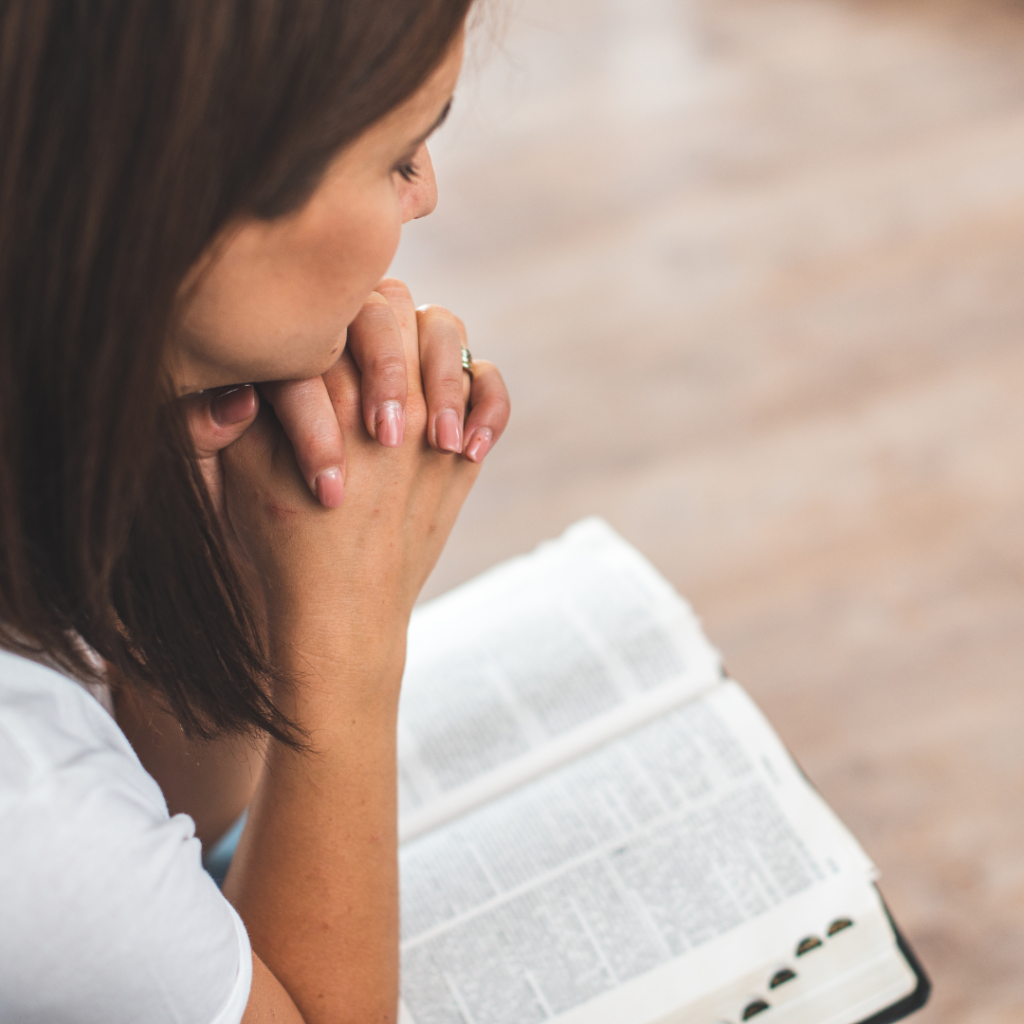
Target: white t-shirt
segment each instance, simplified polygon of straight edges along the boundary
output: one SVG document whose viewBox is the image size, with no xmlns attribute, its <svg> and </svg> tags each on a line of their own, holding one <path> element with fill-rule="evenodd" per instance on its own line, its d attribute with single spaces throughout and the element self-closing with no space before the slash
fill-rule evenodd
<svg viewBox="0 0 1024 1024">
<path fill-rule="evenodd" d="M 160 788 L 142 766 L 113 718 L 85 688 L 64 675 L 0 650 L 0 1022 L 12 1024 L 239 1024 L 248 999 L 252 969 L 249 941 L 242 922 L 201 865 L 201 851 L 191 818 L 181 814 L 170 817 Z"/>
</svg>

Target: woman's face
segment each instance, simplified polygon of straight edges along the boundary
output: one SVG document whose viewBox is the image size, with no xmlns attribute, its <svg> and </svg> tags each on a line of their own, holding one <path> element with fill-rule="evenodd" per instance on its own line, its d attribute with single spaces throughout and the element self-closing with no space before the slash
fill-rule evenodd
<svg viewBox="0 0 1024 1024">
<path fill-rule="evenodd" d="M 334 159 L 310 199 L 296 212 L 270 221 L 250 218 L 230 226 L 199 262 L 182 291 L 186 296 L 178 331 L 168 347 L 168 368 L 178 394 L 235 383 L 307 378 L 321 374 L 337 361 L 346 343 L 346 329 L 393 260 L 404 222 L 430 214 L 437 203 L 436 183 L 425 139 L 444 118 L 461 68 L 463 40 L 460 34 L 443 62 L 416 94 L 367 130 Z"/>
</svg>

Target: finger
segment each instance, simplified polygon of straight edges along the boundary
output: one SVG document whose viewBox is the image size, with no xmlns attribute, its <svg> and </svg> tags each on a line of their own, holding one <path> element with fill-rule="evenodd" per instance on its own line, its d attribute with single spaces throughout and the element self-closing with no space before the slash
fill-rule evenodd
<svg viewBox="0 0 1024 1024">
<path fill-rule="evenodd" d="M 220 453 L 234 442 L 251 427 L 259 408 L 259 400 L 255 389 L 251 384 L 213 389 L 188 396 L 181 400 L 181 407 L 187 428 L 191 437 L 198 465 L 214 508 L 221 514 L 224 510 L 223 475 Z"/>
<path fill-rule="evenodd" d="M 465 439 L 464 456 L 475 463 L 480 463 L 498 440 L 507 425 L 511 410 L 509 394 L 500 373 L 493 363 L 482 360 L 473 360 L 472 367 L 473 372 L 470 411 L 465 424 Z"/>
<path fill-rule="evenodd" d="M 213 456 L 232 443 L 251 425 L 259 410 L 259 400 L 255 389 L 251 384 L 213 389 L 189 396 L 182 401 L 186 423 L 198 458 L 203 459 Z"/>
<path fill-rule="evenodd" d="M 307 380 L 274 382 L 260 385 L 260 392 L 272 406 L 277 417 L 294 450 L 297 464 L 311 491 L 325 508 L 336 508 L 343 502 L 345 457 L 343 440 L 332 402 L 323 378 L 316 377 Z"/>
<path fill-rule="evenodd" d="M 438 306 L 426 306 L 417 309 L 417 317 L 421 375 L 428 409 L 428 442 L 438 451 L 457 453 L 463 451 L 463 420 L 465 407 L 464 386 L 464 373 L 461 363 L 461 350 L 465 342 L 465 329 L 461 321 L 446 309 Z"/>
<path fill-rule="evenodd" d="M 267 481 L 273 476 L 277 488 L 273 505 L 276 511 L 289 511 L 307 507 L 309 500 L 309 486 L 298 467 L 294 447 L 272 409 L 269 401 L 265 401 L 250 428 L 233 444 L 222 453 L 225 478 L 236 485 L 234 500 L 246 504 L 244 509 L 232 508 L 231 491 L 229 487 L 226 503 L 230 515 L 243 517 L 265 499 Z M 243 480 L 248 481 L 239 491 L 236 486 Z"/>
<path fill-rule="evenodd" d="M 400 447 L 404 439 L 406 402 L 408 393 L 407 359 L 401 329 L 388 299 L 380 294 L 372 292 L 348 330 L 348 348 L 362 375 L 362 403 L 363 417 L 368 433 L 386 447 Z"/>
<path fill-rule="evenodd" d="M 351 355 L 346 349 L 336 363 L 323 374 L 323 380 L 333 407 L 336 422 L 340 425 L 343 436 L 361 431 L 364 427 L 362 411 L 362 376 Z"/>
<path fill-rule="evenodd" d="M 388 300 L 399 326 L 406 352 L 406 356 L 409 366 L 409 385 L 411 389 L 420 390 L 419 353 L 417 315 L 409 288 L 400 280 L 393 278 L 385 278 L 377 285 L 376 292 Z"/>
</svg>

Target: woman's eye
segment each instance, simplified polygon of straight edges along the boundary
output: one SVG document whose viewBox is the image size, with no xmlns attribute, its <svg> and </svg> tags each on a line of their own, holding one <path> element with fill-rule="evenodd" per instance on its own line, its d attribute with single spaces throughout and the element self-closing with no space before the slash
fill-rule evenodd
<svg viewBox="0 0 1024 1024">
<path fill-rule="evenodd" d="M 397 166 L 395 169 L 406 182 L 411 182 L 417 178 L 419 173 L 414 163 L 410 161 L 406 161 Z"/>
</svg>

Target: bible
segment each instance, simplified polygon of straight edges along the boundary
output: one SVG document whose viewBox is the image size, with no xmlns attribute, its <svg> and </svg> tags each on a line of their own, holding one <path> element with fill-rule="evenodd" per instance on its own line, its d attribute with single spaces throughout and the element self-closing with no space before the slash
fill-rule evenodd
<svg viewBox="0 0 1024 1024">
<path fill-rule="evenodd" d="M 398 731 L 401 899 L 401 1024 L 742 1024 L 888 1024 L 925 1004 L 930 983 L 881 900 L 871 859 L 803 775 L 750 697 L 728 676 L 690 607 L 646 560 L 601 520 L 590 517 L 528 555 L 514 558 L 415 610 L 411 625 Z"/>
</svg>

